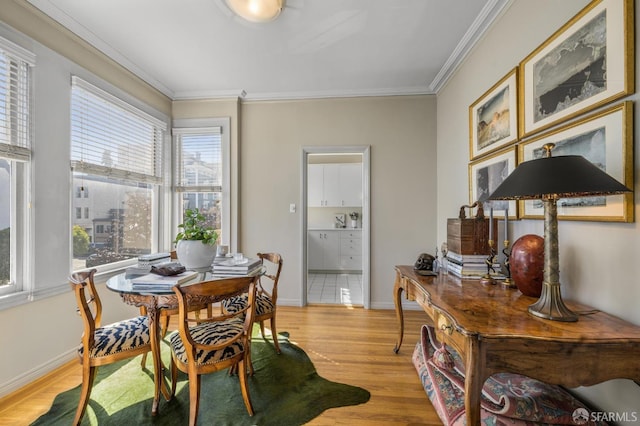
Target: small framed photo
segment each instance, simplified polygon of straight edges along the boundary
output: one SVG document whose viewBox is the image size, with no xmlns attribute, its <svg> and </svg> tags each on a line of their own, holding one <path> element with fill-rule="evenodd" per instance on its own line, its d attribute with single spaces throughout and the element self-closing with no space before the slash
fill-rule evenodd
<svg viewBox="0 0 640 426">
<path fill-rule="evenodd" d="M 633 153 L 633 103 L 628 101 L 606 109 L 565 126 L 522 143 L 519 148 L 519 157 L 523 162 L 542 157 L 544 153 L 543 145 L 554 142 L 555 146 L 551 156 L 570 155 L 581 155 L 629 188 L 634 188 Z M 571 220 L 600 221 L 634 222 L 634 201 L 633 192 L 621 195 L 603 196 L 559 199 L 557 203 L 558 219 Z M 520 200 L 522 217 L 542 219 L 544 212 L 542 200 Z"/>
<path fill-rule="evenodd" d="M 490 208 L 493 208 L 494 216 L 504 216 L 507 212 L 510 219 L 518 219 L 518 203 L 514 200 L 488 200 L 488 198 L 515 168 L 517 163 L 516 154 L 516 147 L 514 146 L 491 154 L 469 164 L 469 174 L 470 204 L 476 201 L 482 202 L 484 211 L 488 212 Z"/>
<path fill-rule="evenodd" d="M 634 91 L 634 0 L 594 0 L 542 44 L 519 64 L 520 139 L 609 103 Z"/>
<path fill-rule="evenodd" d="M 518 129 L 517 120 L 518 116 L 517 109 L 517 79 L 518 71 L 515 67 L 497 83 L 469 107 L 470 159 L 476 159 L 486 154 L 497 150 L 516 141 Z"/>
</svg>

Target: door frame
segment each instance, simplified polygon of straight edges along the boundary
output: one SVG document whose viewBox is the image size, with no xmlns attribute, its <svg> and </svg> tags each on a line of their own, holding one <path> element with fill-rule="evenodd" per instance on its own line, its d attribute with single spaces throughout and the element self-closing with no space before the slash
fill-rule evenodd
<svg viewBox="0 0 640 426">
<path fill-rule="evenodd" d="M 370 309 L 370 225 L 371 221 L 370 206 L 370 146 L 357 146 L 310 146 L 302 147 L 301 166 L 301 206 L 302 218 L 301 222 L 302 250 L 302 275 L 301 279 L 302 293 L 302 306 L 307 306 L 307 288 L 308 266 L 307 257 L 308 253 L 307 242 L 307 233 L 308 229 L 307 216 L 308 201 L 307 196 L 307 173 L 308 155 L 313 154 L 361 154 L 363 171 L 362 182 L 363 187 L 362 194 L 362 219 L 361 223 L 362 231 L 362 272 L 363 294 L 363 305 L 365 309 Z"/>
</svg>

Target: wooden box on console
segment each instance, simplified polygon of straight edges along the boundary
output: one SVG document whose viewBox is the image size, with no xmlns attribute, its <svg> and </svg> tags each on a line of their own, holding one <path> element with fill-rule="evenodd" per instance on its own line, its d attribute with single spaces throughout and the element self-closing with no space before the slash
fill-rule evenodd
<svg viewBox="0 0 640 426">
<path fill-rule="evenodd" d="M 447 221 L 447 246 L 448 250 L 462 255 L 489 255 L 489 249 L 488 240 L 489 234 L 489 218 L 467 218 L 463 219 L 455 218 L 449 218 Z M 497 219 L 493 218 L 493 241 L 497 246 Z"/>
</svg>

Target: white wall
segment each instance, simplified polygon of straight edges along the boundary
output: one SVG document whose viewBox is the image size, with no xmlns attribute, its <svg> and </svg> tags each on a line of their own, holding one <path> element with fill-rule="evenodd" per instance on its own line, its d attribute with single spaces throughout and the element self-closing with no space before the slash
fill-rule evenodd
<svg viewBox="0 0 640 426">
<path fill-rule="evenodd" d="M 302 146 L 371 145 L 371 308 L 393 309 L 392 293 L 394 278 L 394 264 L 412 264 L 421 252 L 432 250 L 436 243 L 435 234 L 435 106 L 435 96 L 401 96 L 396 97 L 351 98 L 268 102 L 249 102 L 241 105 L 240 199 L 241 246 L 244 253 L 268 250 L 278 251 L 285 257 L 279 297 L 285 303 L 297 305 L 302 298 L 301 289 L 302 263 L 301 208 L 294 214 L 289 213 L 289 204 L 301 205 L 301 170 Z"/>
<path fill-rule="evenodd" d="M 446 239 L 446 218 L 457 216 L 458 207 L 469 202 L 467 168 L 469 156 L 468 107 L 548 37 L 587 4 L 586 0 L 519 0 L 514 2 L 473 51 L 446 86 L 438 95 L 437 139 L 438 153 L 438 241 Z M 563 297 L 577 300 L 640 325 L 640 286 L 637 278 L 640 274 L 640 226 L 638 222 L 629 224 L 594 222 L 579 222 L 561 221 L 559 225 L 560 253 L 560 266 Z M 637 411 L 640 415 L 640 387 L 627 380 L 615 380 L 586 389 L 581 387 L 579 393 L 601 409 L 609 411 Z M 514 241 L 518 236 L 530 233 L 543 234 L 542 220 L 522 220 L 511 224 L 510 234 Z M 636 147 L 635 158 L 635 191 L 640 190 L 640 152 Z M 636 49 L 636 82 L 640 81 L 638 61 L 640 57 Z M 637 110 L 634 119 L 634 127 L 640 130 Z M 636 102 L 640 96 L 635 94 L 627 98 Z M 636 200 L 636 217 L 639 212 Z M 640 4 L 636 1 L 636 11 Z"/>
<path fill-rule="evenodd" d="M 36 299 L 15 307 L 0 310 L 0 323 L 3 327 L 0 337 L 0 396 L 10 392 L 41 376 L 57 366 L 73 358 L 82 332 L 82 320 L 76 313 L 76 303 L 67 280 L 71 264 L 70 225 L 71 215 L 70 122 L 70 103 L 71 75 L 77 75 L 109 91 L 162 120 L 168 121 L 168 116 L 144 105 L 152 104 L 170 112 L 170 103 L 162 94 L 150 92 L 147 85 L 135 80 L 130 73 L 108 61 L 69 34 L 61 32 L 38 14 L 31 14 L 29 4 L 14 2 L 3 2 L 0 11 L 0 35 L 36 54 L 36 65 L 33 71 L 33 117 L 32 198 L 31 215 L 33 226 L 33 282 L 38 289 L 47 291 L 36 294 Z M 103 300 L 106 323 L 134 315 L 139 309 L 124 304 L 116 294 L 109 291 L 100 282 L 98 288 Z M 82 58 L 83 66 L 58 53 L 58 49 Z M 62 44 L 56 51 L 30 37 L 43 40 L 51 46 Z M 144 104 L 123 89 L 129 88 L 143 99 Z M 87 69 L 96 69 L 111 82 L 106 81 Z M 28 35 L 15 30 L 25 31 Z"/>
</svg>

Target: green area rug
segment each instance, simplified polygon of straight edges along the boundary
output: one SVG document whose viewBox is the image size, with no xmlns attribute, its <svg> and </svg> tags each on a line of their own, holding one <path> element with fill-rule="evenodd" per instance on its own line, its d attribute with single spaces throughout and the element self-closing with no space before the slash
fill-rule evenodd
<svg viewBox="0 0 640 426">
<path fill-rule="evenodd" d="M 255 374 L 249 377 L 249 390 L 255 414 L 250 418 L 242 400 L 238 377 L 229 375 L 227 370 L 202 376 L 199 418 L 198 423 L 204 425 L 301 425 L 311 420 L 329 408 L 366 403 L 370 397 L 369 392 L 361 388 L 329 381 L 319 376 L 310 360 L 304 351 L 289 341 L 287 333 L 282 333 L 279 337 L 282 354 L 277 354 L 271 342 L 256 336 L 252 344 L 252 356 Z M 175 397 L 167 402 L 162 396 L 158 415 L 152 418 L 151 411 L 153 392 L 153 376 L 150 356 L 145 370 L 140 367 L 140 356 L 130 360 L 98 368 L 98 373 L 82 425 L 177 425 L 188 424 L 189 412 L 189 397 L 187 375 L 180 375 Z M 49 411 L 35 421 L 32 425 L 68 425 L 72 423 L 79 399 L 80 386 L 57 395 Z M 168 371 L 170 355 L 167 345 L 163 343 L 163 359 Z"/>
</svg>

